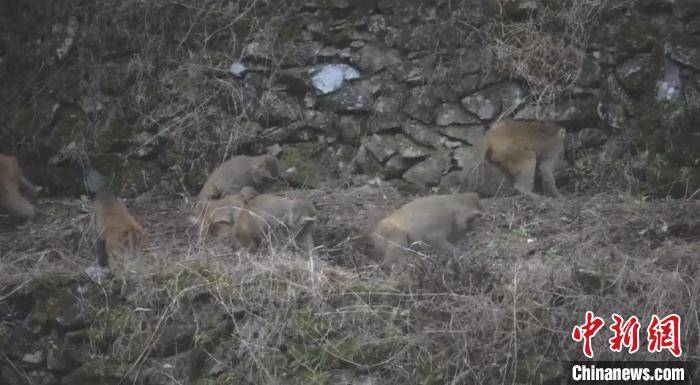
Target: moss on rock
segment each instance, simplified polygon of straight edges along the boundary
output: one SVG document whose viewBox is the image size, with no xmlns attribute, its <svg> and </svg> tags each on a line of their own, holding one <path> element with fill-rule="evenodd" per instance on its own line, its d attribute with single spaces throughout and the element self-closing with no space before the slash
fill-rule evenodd
<svg viewBox="0 0 700 385">
<path fill-rule="evenodd" d="M 283 151 L 280 160 L 283 170 L 288 171 L 287 176 L 288 182 L 293 186 L 315 187 L 319 182 L 320 167 L 314 157 L 320 152 L 321 146 L 317 143 L 299 143 L 301 144 L 290 145 L 283 147 Z"/>
<path fill-rule="evenodd" d="M 93 166 L 102 173 L 110 177 L 111 183 L 110 189 L 119 195 L 126 197 L 133 197 L 146 191 L 160 182 L 162 173 L 160 169 L 152 163 L 123 157 L 115 154 L 104 154 L 93 159 Z"/>
</svg>

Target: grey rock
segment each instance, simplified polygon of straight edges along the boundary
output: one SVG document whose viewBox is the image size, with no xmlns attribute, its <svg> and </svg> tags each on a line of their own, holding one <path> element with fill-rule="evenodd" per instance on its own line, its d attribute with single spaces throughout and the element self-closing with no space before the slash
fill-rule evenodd
<svg viewBox="0 0 700 385">
<path fill-rule="evenodd" d="M 248 70 L 246 66 L 242 63 L 240 62 L 233 62 L 229 68 L 229 73 L 230 73 L 235 76 L 240 78 L 244 77 Z"/>
<path fill-rule="evenodd" d="M 515 115 L 515 119 L 537 119 L 552 120 L 560 123 L 564 123 L 568 126 L 574 128 L 579 128 L 595 124 L 598 119 L 598 112 L 597 114 L 598 102 L 592 95 L 580 98 L 565 98 L 552 105 L 547 105 L 537 106 L 533 104 L 529 104 L 522 109 Z"/>
<path fill-rule="evenodd" d="M 359 147 L 359 148 L 352 162 L 352 168 L 354 172 L 361 173 L 368 175 L 373 175 L 379 173 L 382 169 L 382 164 L 375 158 L 364 144 Z"/>
<path fill-rule="evenodd" d="M 352 115 L 342 115 L 337 122 L 337 129 L 341 138 L 343 143 L 357 143 L 362 136 L 366 131 L 367 122 L 363 118 Z"/>
<path fill-rule="evenodd" d="M 610 100 L 601 99 L 596 106 L 596 114 L 600 120 L 607 122 L 614 127 L 622 127 L 626 120 L 628 115 L 634 110 L 634 106 L 630 97 L 618 82 L 617 77 L 610 73 L 603 81 L 601 88 L 606 91 Z"/>
<path fill-rule="evenodd" d="M 454 124 L 471 124 L 480 123 L 479 119 L 472 115 L 457 104 L 453 103 L 443 103 L 439 108 L 437 113 L 436 122 L 439 126 L 446 126 Z"/>
<path fill-rule="evenodd" d="M 470 112 L 476 115 L 481 119 L 488 120 L 492 119 L 504 113 L 509 117 L 525 100 L 525 92 L 519 85 L 509 82 L 488 87 L 484 89 L 466 97 L 461 100 L 462 105 Z"/>
<path fill-rule="evenodd" d="M 601 145 L 605 143 L 609 136 L 608 132 L 597 128 L 587 127 L 577 132 L 565 135 L 565 147 L 567 152 Z"/>
<path fill-rule="evenodd" d="M 334 93 L 320 97 L 318 101 L 318 105 L 336 112 L 368 112 L 373 108 L 375 101 L 373 94 L 373 87 L 367 82 L 362 81 L 350 85 Z"/>
<path fill-rule="evenodd" d="M 398 147 L 392 136 L 374 134 L 363 139 L 363 145 L 378 161 L 383 163 L 390 157 L 398 151 Z"/>
<path fill-rule="evenodd" d="M 261 106 L 262 121 L 259 122 L 265 125 L 287 124 L 294 121 L 300 120 L 301 116 L 301 106 L 298 100 L 285 93 L 270 91 L 265 91 L 261 96 L 258 104 Z"/>
<path fill-rule="evenodd" d="M 85 184 L 88 191 L 92 193 L 96 193 L 103 190 L 107 187 L 108 183 L 108 179 L 95 169 L 90 167 L 87 170 L 85 174 Z"/>
<path fill-rule="evenodd" d="M 418 144 L 414 142 L 406 136 L 402 134 L 398 134 L 394 136 L 394 142 L 397 148 L 398 153 L 404 158 L 408 159 L 423 158 L 430 154 L 431 150 Z"/>
<path fill-rule="evenodd" d="M 663 79 L 656 84 L 657 90 L 656 101 L 668 101 L 673 100 L 679 97 L 681 93 L 682 82 L 680 75 L 680 66 L 671 60 L 665 58 L 664 63 L 663 72 Z"/>
<path fill-rule="evenodd" d="M 504 14 L 511 18 L 515 18 L 517 19 L 525 16 L 529 14 L 533 13 L 539 9 L 539 2 L 535 0 L 513 0 L 503 4 L 503 10 Z"/>
<path fill-rule="evenodd" d="M 396 78 L 401 80 L 412 86 L 416 86 L 426 84 L 430 78 L 432 72 L 436 66 L 437 60 L 437 56 L 434 54 L 430 54 L 409 61 L 406 65 L 398 65 L 389 69 L 394 73 Z"/>
<path fill-rule="evenodd" d="M 665 46 L 665 50 L 668 56 L 672 59 L 687 66 L 694 68 L 696 70 L 700 70 L 700 36 L 680 36 L 669 40 L 669 41 Z"/>
<path fill-rule="evenodd" d="M 467 74 L 476 73 L 482 70 L 483 67 L 490 64 L 494 59 L 492 51 L 472 47 L 468 48 L 461 48 L 456 51 L 457 62 L 458 62 L 461 68 L 462 74 Z"/>
<path fill-rule="evenodd" d="M 45 355 L 44 351 L 40 350 L 39 350 L 32 353 L 25 353 L 22 358 L 22 362 L 26 363 L 27 364 L 38 365 L 44 362 L 45 356 Z"/>
<path fill-rule="evenodd" d="M 318 91 L 321 94 L 327 94 L 339 90 L 347 81 L 357 79 L 361 77 L 359 72 L 354 68 L 346 64 L 328 64 L 313 69 L 309 71 L 310 78 L 313 85 Z"/>
<path fill-rule="evenodd" d="M 408 99 L 404 108 L 404 112 L 413 118 L 428 123 L 434 123 L 436 113 L 435 109 L 441 101 L 440 92 L 441 90 L 436 86 L 421 86 L 411 89 Z"/>
<path fill-rule="evenodd" d="M 246 45 L 243 51 L 243 55 L 244 61 L 255 61 L 257 62 L 270 61 L 274 58 L 275 54 L 275 47 L 273 43 L 269 41 L 261 41 L 254 41 Z"/>
<path fill-rule="evenodd" d="M 654 83 L 649 80 L 654 78 L 654 70 L 652 66 L 650 54 L 641 54 L 626 60 L 616 68 L 617 75 L 626 88 L 634 92 L 640 93 L 644 91 L 653 89 Z"/>
<path fill-rule="evenodd" d="M 335 123 L 338 119 L 337 115 L 332 112 L 328 111 L 308 110 L 304 110 L 303 114 L 305 125 L 303 126 L 317 130 L 322 131 L 329 133 L 334 131 Z"/>
<path fill-rule="evenodd" d="M 311 69 L 308 67 L 294 67 L 281 70 L 277 77 L 277 81 L 287 87 L 287 90 L 292 93 L 300 95 L 305 95 L 314 91 L 315 87 L 308 75 L 308 74 Z"/>
<path fill-rule="evenodd" d="M 483 136 L 486 129 L 484 125 L 469 125 L 465 126 L 457 125 L 453 125 L 440 128 L 440 132 L 444 135 L 450 138 L 455 139 L 467 143 L 471 145 L 475 145 Z"/>
<path fill-rule="evenodd" d="M 369 44 L 363 47 L 359 52 L 359 60 L 358 65 L 360 69 L 368 73 L 375 73 L 383 70 L 388 67 L 395 66 L 401 63 L 401 57 L 397 50 Z"/>
<path fill-rule="evenodd" d="M 405 95 L 397 94 L 392 95 L 383 95 L 378 97 L 374 105 L 373 110 L 375 113 L 382 114 L 397 114 L 401 109 L 404 103 Z"/>
<path fill-rule="evenodd" d="M 425 146 L 435 149 L 439 149 L 444 142 L 444 139 L 439 134 L 436 127 L 428 125 L 416 120 L 405 120 L 401 126 L 403 132 L 418 143 Z"/>
<path fill-rule="evenodd" d="M 27 374 L 27 378 L 30 384 L 35 385 L 54 385 L 58 383 L 58 379 L 51 372 L 44 370 L 37 370 Z"/>
<path fill-rule="evenodd" d="M 425 160 L 414 165 L 403 174 L 403 179 L 419 186 L 424 186 L 428 187 L 437 185 L 451 167 L 452 160 L 449 151 L 442 151 L 440 152 L 436 152 Z"/>
<path fill-rule="evenodd" d="M 399 154 L 395 154 L 385 163 L 382 174 L 385 179 L 392 179 L 401 177 L 405 171 L 409 169 L 413 163 L 403 157 Z"/>
<path fill-rule="evenodd" d="M 619 159 L 621 159 L 625 152 L 627 148 L 626 143 L 624 139 L 618 136 L 613 136 L 608 139 L 603 148 L 603 150 L 600 155 L 600 161 L 609 161 Z"/>
<path fill-rule="evenodd" d="M 321 49 L 318 54 L 318 57 L 325 60 L 331 60 L 339 57 L 341 51 L 338 49 L 334 47 L 326 46 Z"/>
<path fill-rule="evenodd" d="M 368 127 L 369 132 L 374 133 L 389 131 L 395 131 L 400 129 L 405 119 L 402 115 L 398 114 L 374 114 L 369 118 Z"/>
</svg>

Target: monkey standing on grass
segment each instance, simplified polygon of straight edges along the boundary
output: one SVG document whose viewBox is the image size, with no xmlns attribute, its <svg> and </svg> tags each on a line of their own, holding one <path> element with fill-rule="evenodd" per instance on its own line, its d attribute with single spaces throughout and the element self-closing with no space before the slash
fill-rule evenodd
<svg viewBox="0 0 700 385">
<path fill-rule="evenodd" d="M 95 223 L 97 236 L 96 247 L 96 252 L 98 263 L 102 268 L 108 266 L 109 257 L 113 257 L 120 254 L 127 253 L 133 255 L 141 241 L 145 233 L 144 229 L 131 214 L 123 203 L 119 200 L 111 193 L 107 191 L 101 191 L 96 194 L 94 199 L 95 211 Z"/>
<path fill-rule="evenodd" d="M 471 229 L 476 221 L 483 213 L 483 209 L 479 201 L 478 195 L 474 193 L 463 193 L 461 194 L 437 195 L 418 198 L 404 205 L 380 222 L 372 235 L 373 242 L 383 268 L 392 272 L 398 267 L 410 263 L 405 254 L 414 243 L 422 242 L 433 248 L 436 253 L 444 256 L 453 254 L 455 247 L 453 243 L 465 238 L 467 230 Z"/>
<path fill-rule="evenodd" d="M 301 199 L 289 199 L 270 194 L 262 194 L 250 200 L 246 205 L 245 210 L 239 211 L 233 230 L 235 236 L 243 247 L 252 252 L 256 251 L 264 240 L 269 239 L 277 243 L 292 240 L 303 252 L 310 252 L 314 247 L 313 233 L 316 216 L 314 208 L 308 201 Z"/>
<path fill-rule="evenodd" d="M 485 159 L 493 162 L 514 181 L 514 188 L 521 193 L 533 197 L 537 197 L 532 191 L 534 184 L 536 169 L 539 168 L 543 184 L 543 190 L 557 198 L 561 196 L 557 189 L 553 172 L 564 150 L 563 139 L 566 132 L 564 128 L 552 122 L 533 120 L 525 120 L 521 121 L 510 120 L 494 123 L 476 146 L 474 156 L 475 164 L 479 164 Z M 464 170 L 468 172 L 472 170 Z"/>
</svg>

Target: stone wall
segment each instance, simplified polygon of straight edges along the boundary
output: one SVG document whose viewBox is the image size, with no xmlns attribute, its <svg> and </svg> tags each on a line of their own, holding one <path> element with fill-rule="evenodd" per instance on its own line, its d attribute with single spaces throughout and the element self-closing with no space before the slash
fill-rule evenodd
<svg viewBox="0 0 700 385">
<path fill-rule="evenodd" d="M 285 8 L 263 2 L 214 2 L 205 9 L 194 3 L 143 3 L 127 1 L 99 5 L 77 0 L 67 0 L 46 5 L 42 2 L 3 5 L 0 47 L 0 73 L 5 107 L 0 112 L 0 150 L 20 155 L 29 176 L 52 193 L 77 194 L 107 181 L 121 194 L 134 195 L 155 187 L 198 189 L 207 171 L 232 154 L 270 152 L 280 156 L 295 186 L 314 186 L 325 180 L 345 180 L 351 172 L 359 182 L 376 175 L 408 191 L 435 189 L 447 191 L 463 183 L 460 171 L 469 167 L 471 148 L 492 121 L 505 118 L 550 118 L 568 128 L 567 158 L 571 163 L 560 168 L 557 177 L 565 192 L 592 191 L 604 185 L 645 187 L 661 195 L 690 196 L 700 185 L 700 66 L 700 4 L 695 0 L 602 2 L 594 1 L 486 1 L 310 0 L 285 3 Z M 465 184 L 488 196 L 502 188 L 502 175 L 492 166 L 472 175 Z"/>
</svg>

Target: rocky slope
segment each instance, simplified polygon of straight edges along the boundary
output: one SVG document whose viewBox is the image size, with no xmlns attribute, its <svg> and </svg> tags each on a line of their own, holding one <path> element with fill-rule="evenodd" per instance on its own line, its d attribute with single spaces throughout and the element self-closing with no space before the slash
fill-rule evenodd
<svg viewBox="0 0 700 385">
<path fill-rule="evenodd" d="M 568 191 L 594 191 L 602 186 L 645 187 L 659 195 L 690 196 L 700 185 L 697 154 L 700 101 L 698 6 L 696 1 L 498 1 L 430 2 L 385 0 L 298 0 L 280 7 L 268 1 L 157 2 L 64 0 L 48 5 L 35 1 L 2 4 L 0 35 L 0 81 L 4 90 L 0 115 L 0 151 L 17 154 L 28 167 L 28 174 L 52 194 L 76 195 L 107 180 L 122 195 L 137 195 L 155 186 L 196 192 L 207 172 L 231 154 L 270 152 L 280 156 L 298 186 L 309 186 L 350 173 L 382 177 L 406 191 L 453 188 L 459 181 L 457 171 L 468 166 L 470 146 L 480 137 L 489 122 L 505 117 L 554 119 L 569 128 L 568 156 L 573 165 L 562 166 L 558 176 Z M 492 195 L 502 178 L 496 169 L 485 170 L 492 185 L 480 187 L 482 194 Z M 327 65 L 344 65 L 349 72 L 339 74 Z"/>
</svg>

